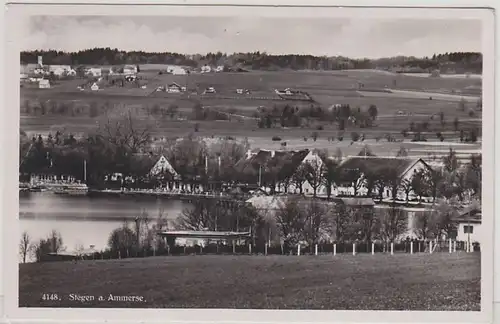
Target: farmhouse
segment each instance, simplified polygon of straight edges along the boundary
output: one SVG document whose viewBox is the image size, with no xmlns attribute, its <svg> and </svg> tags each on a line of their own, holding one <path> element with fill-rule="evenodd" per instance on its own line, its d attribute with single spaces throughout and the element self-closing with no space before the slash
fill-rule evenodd
<svg viewBox="0 0 500 324">
<path fill-rule="evenodd" d="M 123 69 L 123 73 L 126 75 L 135 75 L 138 71 L 137 65 L 125 65 Z"/>
<path fill-rule="evenodd" d="M 45 79 L 41 79 L 40 81 L 39 79 L 39 88 L 42 89 L 46 89 L 50 88 L 50 84 L 49 80 Z"/>
<path fill-rule="evenodd" d="M 314 195 L 314 187 L 306 178 L 300 185 L 292 180 L 297 172 L 300 172 L 300 166 L 304 166 L 308 163 L 319 172 L 323 164 L 322 160 L 316 152 L 307 149 L 297 151 L 285 151 L 261 150 L 257 153 L 247 152 L 247 156 L 238 162 L 235 167 L 240 182 L 248 184 L 256 184 L 260 186 L 264 186 L 274 192 L 295 193 L 302 193 L 306 195 Z M 316 194 L 326 194 L 327 190 L 323 184 L 319 184 L 316 189 Z"/>
<path fill-rule="evenodd" d="M 169 73 L 175 75 L 183 75 L 187 74 L 187 73 L 186 69 L 180 66 L 171 65 L 173 66 L 167 66 L 167 73 Z"/>
<path fill-rule="evenodd" d="M 68 73 L 71 69 L 71 66 L 67 65 L 50 65 L 49 68 L 49 73 L 52 73 L 57 76 L 63 76 L 63 75 Z"/>
<path fill-rule="evenodd" d="M 178 93 L 182 92 L 186 90 L 186 88 L 174 82 L 166 86 L 166 91 L 170 93 Z"/>
<path fill-rule="evenodd" d="M 416 173 L 423 170 L 432 170 L 427 163 L 421 159 L 389 157 L 367 156 L 355 156 L 346 158 L 339 166 L 339 180 L 334 189 L 335 195 L 348 196 L 375 196 L 384 199 L 393 198 L 392 193 L 392 188 L 388 182 L 384 184 L 383 189 L 379 186 L 375 187 L 375 181 L 382 179 L 386 179 L 388 172 L 401 183 L 410 182 Z M 396 194 L 397 199 L 402 200 L 406 200 L 406 194 L 400 185 Z M 409 197 L 416 197 L 412 189 L 408 194 Z"/>
</svg>

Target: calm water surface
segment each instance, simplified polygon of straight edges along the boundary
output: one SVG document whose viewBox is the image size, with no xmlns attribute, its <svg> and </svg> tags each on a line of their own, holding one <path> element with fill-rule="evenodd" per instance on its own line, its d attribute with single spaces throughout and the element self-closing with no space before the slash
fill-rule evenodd
<svg viewBox="0 0 500 324">
<path fill-rule="evenodd" d="M 56 230 L 61 233 L 64 245 L 72 252 L 78 245 L 82 245 L 86 248 L 93 244 L 97 250 L 105 249 L 108 238 L 112 230 L 122 225 L 126 219 L 132 224 L 135 217 L 147 212 L 150 218 L 156 219 L 161 209 L 165 218 L 174 220 L 184 208 L 189 207 L 188 203 L 177 200 L 152 199 L 120 198 L 67 197 L 47 192 L 26 194 L 20 195 L 20 233 L 26 231 L 34 241 L 47 237 L 52 230 Z"/>
</svg>

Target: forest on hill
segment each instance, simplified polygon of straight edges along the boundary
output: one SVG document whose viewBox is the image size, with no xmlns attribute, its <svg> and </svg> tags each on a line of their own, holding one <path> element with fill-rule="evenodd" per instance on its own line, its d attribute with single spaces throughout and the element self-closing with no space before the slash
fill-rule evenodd
<svg viewBox="0 0 500 324">
<path fill-rule="evenodd" d="M 66 52 L 53 50 L 43 51 L 21 51 L 21 64 L 36 63 L 38 56 L 43 56 L 43 62 L 48 65 L 59 64 L 76 66 L 81 65 L 109 65 L 132 64 L 167 64 L 187 66 L 195 68 L 206 64 L 214 66 L 221 65 L 256 70 L 335 70 L 358 69 L 378 69 L 396 72 L 432 72 L 437 70 L 443 73 L 482 73 L 482 54 L 475 52 L 459 52 L 435 54 L 431 57 L 425 57 L 421 58 L 404 56 L 399 56 L 376 59 L 355 59 L 339 56 L 332 57 L 307 55 L 272 55 L 262 52 L 228 54 L 219 52 L 215 53 L 189 55 L 167 52 L 160 53 L 137 51 L 124 51 L 108 48 L 96 48 L 73 52 Z"/>
</svg>

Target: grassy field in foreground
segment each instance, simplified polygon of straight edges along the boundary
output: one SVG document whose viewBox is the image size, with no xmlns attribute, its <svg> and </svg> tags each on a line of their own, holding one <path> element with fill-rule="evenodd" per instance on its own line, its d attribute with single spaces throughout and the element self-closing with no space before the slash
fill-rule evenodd
<svg viewBox="0 0 500 324">
<path fill-rule="evenodd" d="M 79 263 L 65 262 L 21 264 L 19 275 L 19 307 L 91 307 L 218 308 L 376 310 L 480 310 L 480 253 L 435 254 L 357 255 L 317 256 L 214 256 L 159 257 L 103 261 L 83 261 Z M 69 294 L 115 296 L 136 295 L 144 297 L 144 302 L 140 303 L 90 301 L 85 303 L 69 300 Z M 62 298 L 62 302 L 41 302 L 41 293 L 58 293 Z"/>
</svg>

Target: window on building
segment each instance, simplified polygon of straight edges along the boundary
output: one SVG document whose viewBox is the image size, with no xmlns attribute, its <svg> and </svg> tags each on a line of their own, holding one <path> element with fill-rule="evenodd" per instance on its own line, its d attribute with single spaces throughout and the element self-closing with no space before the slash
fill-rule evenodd
<svg viewBox="0 0 500 324">
<path fill-rule="evenodd" d="M 467 234 L 472 234 L 473 232 L 473 226 L 471 225 L 465 225 L 464 228 L 464 233 Z"/>
</svg>

